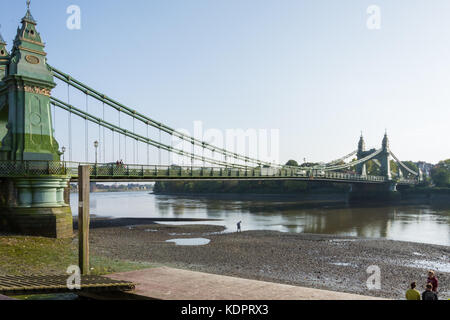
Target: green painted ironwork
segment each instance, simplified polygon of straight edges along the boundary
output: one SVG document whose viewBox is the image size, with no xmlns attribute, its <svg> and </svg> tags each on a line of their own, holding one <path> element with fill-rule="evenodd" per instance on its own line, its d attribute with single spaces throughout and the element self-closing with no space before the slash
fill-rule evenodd
<svg viewBox="0 0 450 320">
<path fill-rule="evenodd" d="M 0 131 L 0 160 L 59 160 L 59 147 L 54 137 L 53 127 L 50 110 L 50 92 L 56 85 L 53 80 L 52 71 L 47 67 L 45 47 L 40 35 L 36 28 L 36 22 L 28 10 L 17 33 L 10 56 L 2 53 L 4 46 L 4 41 L 0 40 L 1 72 L 4 76 L 0 85 L 0 126 L 7 129 Z"/>
<path fill-rule="evenodd" d="M 130 165 L 125 165 L 113 163 L 105 164 L 99 164 L 72 162 L 48 161 L 0 161 L 0 177 L 16 178 L 42 176 L 67 176 L 72 180 L 77 178 L 79 165 L 87 165 L 91 167 L 90 171 L 91 179 L 104 181 L 137 180 L 155 181 L 160 180 L 225 180 L 229 179 L 238 180 L 296 180 L 342 182 L 347 183 L 385 183 L 389 181 L 383 176 L 367 176 L 336 172 L 328 172 L 320 170 L 303 170 L 287 168 L 264 168 L 260 167 L 252 168 L 195 167 L 187 166 Z M 397 184 L 415 184 L 419 181 L 414 179 L 398 179 Z"/>
</svg>

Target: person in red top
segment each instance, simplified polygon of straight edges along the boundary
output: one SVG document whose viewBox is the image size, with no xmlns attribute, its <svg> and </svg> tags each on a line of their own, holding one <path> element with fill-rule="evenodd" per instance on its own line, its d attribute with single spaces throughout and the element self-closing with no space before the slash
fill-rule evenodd
<svg viewBox="0 0 450 320">
<path fill-rule="evenodd" d="M 428 277 L 427 282 L 428 283 L 432 284 L 433 288 L 432 289 L 433 292 L 437 292 L 438 286 L 438 280 L 436 276 L 434 271 L 430 270 L 428 273 Z"/>
</svg>

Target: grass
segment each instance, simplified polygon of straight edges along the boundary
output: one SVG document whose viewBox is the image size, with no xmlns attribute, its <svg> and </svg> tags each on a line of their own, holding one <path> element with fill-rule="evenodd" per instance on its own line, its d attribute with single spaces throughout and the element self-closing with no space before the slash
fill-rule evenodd
<svg viewBox="0 0 450 320">
<path fill-rule="evenodd" d="M 72 265 L 78 265 L 78 247 L 76 243 L 70 239 L 61 240 L 36 237 L 25 237 L 15 236 L 13 237 L 0 237 L 0 274 L 11 275 L 36 275 L 65 274 L 68 267 Z M 144 262 L 140 262 L 123 260 L 118 260 L 96 255 L 91 255 L 90 260 L 91 274 L 96 275 L 103 275 L 118 272 L 124 272 L 154 267 L 152 265 Z"/>
</svg>

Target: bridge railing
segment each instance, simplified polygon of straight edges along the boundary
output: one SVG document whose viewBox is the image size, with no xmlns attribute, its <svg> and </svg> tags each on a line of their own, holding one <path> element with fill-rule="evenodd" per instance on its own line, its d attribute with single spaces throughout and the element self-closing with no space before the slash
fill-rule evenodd
<svg viewBox="0 0 450 320">
<path fill-rule="evenodd" d="M 176 165 L 169 166 L 133 165 L 128 165 L 117 163 L 97 164 L 77 162 L 43 161 L 0 161 L 0 177 L 28 177 L 52 175 L 67 175 L 73 178 L 77 178 L 78 174 L 78 167 L 81 165 L 89 165 L 91 178 L 100 180 L 129 179 L 205 179 L 250 178 L 288 178 L 310 180 L 349 181 L 379 183 L 387 181 L 386 177 L 374 176 L 365 176 L 349 173 L 294 168 L 290 167 L 284 168 L 249 167 L 245 168 L 180 166 Z M 399 183 L 408 184 L 412 184 L 416 181 L 404 179 Z"/>
<path fill-rule="evenodd" d="M 22 177 L 37 176 L 60 175 L 67 175 L 67 169 L 64 162 L 57 161 L 0 161 L 0 177 Z"/>
</svg>

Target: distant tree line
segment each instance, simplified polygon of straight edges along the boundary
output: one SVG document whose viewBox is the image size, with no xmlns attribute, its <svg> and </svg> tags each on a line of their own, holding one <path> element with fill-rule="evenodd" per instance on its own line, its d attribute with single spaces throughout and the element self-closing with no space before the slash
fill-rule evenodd
<svg viewBox="0 0 450 320">
<path fill-rule="evenodd" d="M 154 189 L 154 193 L 228 193 L 251 194 L 288 194 L 311 193 L 343 193 L 348 192 L 349 188 L 347 184 L 336 184 L 324 182 L 287 181 L 197 181 L 193 182 L 171 181 L 169 182 L 156 182 Z"/>
<path fill-rule="evenodd" d="M 287 180 L 283 181 L 268 180 L 262 181 L 234 181 L 222 180 L 220 181 L 191 181 L 187 182 L 183 181 L 157 182 L 154 187 L 154 193 L 223 193 L 262 194 L 288 194 L 311 193 L 343 193 L 348 192 L 349 186 L 345 184 L 340 184 L 324 182 L 312 182 Z M 299 166 L 295 160 L 289 160 L 285 166 Z M 312 166 L 317 165 L 314 163 L 301 164 L 301 167 Z"/>
</svg>

